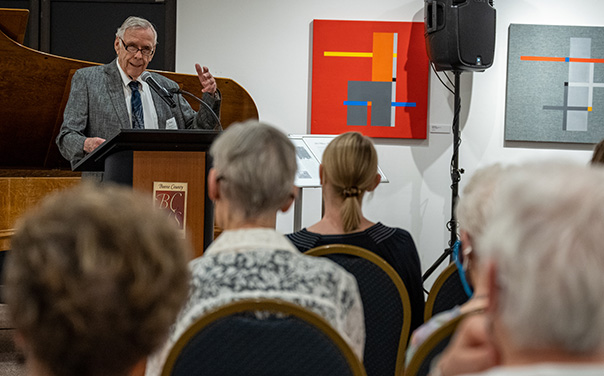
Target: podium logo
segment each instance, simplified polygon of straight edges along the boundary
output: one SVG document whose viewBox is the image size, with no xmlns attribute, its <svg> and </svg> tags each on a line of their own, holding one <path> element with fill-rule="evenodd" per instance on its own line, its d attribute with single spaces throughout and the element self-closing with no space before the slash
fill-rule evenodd
<svg viewBox="0 0 604 376">
<path fill-rule="evenodd" d="M 186 219 L 187 197 L 187 183 L 173 182 L 154 182 L 154 188 L 153 192 L 154 202 L 154 206 L 165 211 L 168 216 L 182 233 L 183 237 L 186 235 Z"/>
</svg>

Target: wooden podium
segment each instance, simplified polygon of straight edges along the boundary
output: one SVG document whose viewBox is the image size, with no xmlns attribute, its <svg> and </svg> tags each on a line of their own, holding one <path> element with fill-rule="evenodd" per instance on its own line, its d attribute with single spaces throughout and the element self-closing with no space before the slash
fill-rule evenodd
<svg viewBox="0 0 604 376">
<path fill-rule="evenodd" d="M 219 133 L 215 131 L 189 130 L 140 130 L 124 129 L 112 139 L 108 140 L 74 166 L 74 171 L 104 172 L 103 182 L 110 182 L 131 186 L 136 190 L 151 194 L 154 190 L 154 182 L 187 183 L 185 222 L 185 233 L 194 247 L 194 257 L 200 256 L 213 239 L 214 225 L 213 206 L 207 195 L 206 179 L 211 163 L 208 151 L 212 142 Z"/>
</svg>

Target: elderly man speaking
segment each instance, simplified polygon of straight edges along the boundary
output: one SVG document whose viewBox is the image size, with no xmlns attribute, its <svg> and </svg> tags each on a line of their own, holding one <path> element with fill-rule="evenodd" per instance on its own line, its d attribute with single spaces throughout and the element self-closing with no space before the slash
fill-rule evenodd
<svg viewBox="0 0 604 376">
<path fill-rule="evenodd" d="M 181 96 L 174 98 L 174 106 L 169 106 L 141 77 L 157 51 L 157 33 L 150 21 L 137 17 L 128 17 L 117 31 L 114 43 L 117 58 L 109 64 L 84 68 L 77 71 L 72 78 L 70 95 L 65 109 L 63 123 L 56 141 L 62 155 L 74 165 L 108 139 L 114 136 L 123 128 L 153 129 L 220 129 L 217 117 L 210 112 L 209 108 L 217 115 L 220 109 L 220 96 L 215 80 L 207 68 L 196 64 L 196 69 L 203 92 L 202 100 L 210 107 L 202 106 L 196 113 Z M 161 86 L 167 90 L 178 89 L 178 84 L 159 74 L 146 72 Z"/>
</svg>

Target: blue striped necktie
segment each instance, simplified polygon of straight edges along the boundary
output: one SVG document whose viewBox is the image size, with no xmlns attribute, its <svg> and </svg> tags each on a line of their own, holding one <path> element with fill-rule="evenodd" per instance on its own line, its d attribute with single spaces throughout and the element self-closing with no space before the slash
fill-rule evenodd
<svg viewBox="0 0 604 376">
<path fill-rule="evenodd" d="M 144 119 L 141 98 L 138 83 L 137 81 L 132 81 L 128 84 L 132 92 L 131 98 L 132 116 L 132 129 L 144 129 Z"/>
</svg>

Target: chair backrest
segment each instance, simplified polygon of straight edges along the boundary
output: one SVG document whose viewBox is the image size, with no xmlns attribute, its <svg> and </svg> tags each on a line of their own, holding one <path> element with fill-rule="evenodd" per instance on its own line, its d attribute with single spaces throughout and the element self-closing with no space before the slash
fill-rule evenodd
<svg viewBox="0 0 604 376">
<path fill-rule="evenodd" d="M 443 352 L 449 343 L 458 325 L 466 315 L 459 315 L 436 330 L 419 346 L 409 362 L 404 374 L 406 376 L 427 376 L 430 372 L 431 363 L 436 356 Z"/>
<path fill-rule="evenodd" d="M 465 292 L 455 263 L 451 263 L 440 274 L 435 281 L 428 295 L 426 302 L 424 314 L 424 321 L 428 321 L 433 316 L 438 313 L 449 310 L 466 302 L 469 298 Z"/>
<path fill-rule="evenodd" d="M 162 376 L 185 376 L 202 375 L 206 376 L 267 375 L 292 375 L 296 376 L 317 375 L 337 375 L 366 376 L 363 365 L 343 338 L 323 318 L 311 311 L 295 304 L 273 299 L 255 299 L 237 301 L 221 307 L 199 318 L 180 338 L 172 348 L 162 371 Z"/>
<path fill-rule="evenodd" d="M 363 305 L 365 320 L 366 338 L 363 362 L 368 376 L 401 375 L 404 369 L 404 356 L 408 339 L 411 322 L 411 306 L 407 290 L 399 275 L 388 263 L 374 253 L 360 247 L 338 244 L 319 246 L 304 253 L 309 255 L 326 257 L 337 263 L 356 277 Z"/>
</svg>

